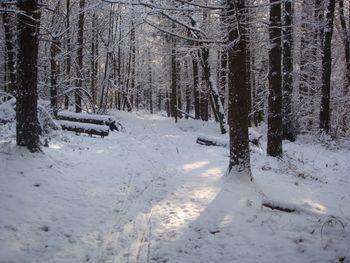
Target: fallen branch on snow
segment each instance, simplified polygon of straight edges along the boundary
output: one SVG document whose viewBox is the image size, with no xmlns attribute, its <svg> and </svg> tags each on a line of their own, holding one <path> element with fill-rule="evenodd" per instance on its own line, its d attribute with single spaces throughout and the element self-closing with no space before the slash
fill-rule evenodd
<svg viewBox="0 0 350 263">
<path fill-rule="evenodd" d="M 227 140 L 210 136 L 202 135 L 198 135 L 197 138 L 196 143 L 203 145 L 210 146 L 216 146 L 229 147 L 229 143 Z M 255 145 L 256 146 L 260 146 L 260 140 L 262 137 L 262 136 L 254 132 L 249 132 L 249 142 Z"/>
</svg>

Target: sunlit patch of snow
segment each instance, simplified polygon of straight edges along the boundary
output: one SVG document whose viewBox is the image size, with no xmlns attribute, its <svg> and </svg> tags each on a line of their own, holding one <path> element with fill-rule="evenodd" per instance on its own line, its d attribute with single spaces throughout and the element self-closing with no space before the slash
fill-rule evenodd
<svg viewBox="0 0 350 263">
<path fill-rule="evenodd" d="M 224 172 L 222 168 L 218 167 L 212 167 L 214 168 L 207 169 L 205 172 L 201 173 L 201 176 L 205 177 L 212 176 L 222 176 Z"/>
<path fill-rule="evenodd" d="M 57 144 L 50 144 L 49 146 L 51 149 L 58 150 L 62 148 L 62 145 L 55 143 Z"/>
<path fill-rule="evenodd" d="M 209 164 L 209 161 L 197 161 L 195 162 L 186 164 L 181 167 L 183 169 L 181 170 L 188 171 L 192 171 L 203 167 Z"/>
<path fill-rule="evenodd" d="M 317 210 L 317 211 L 325 214 L 327 212 L 327 208 L 323 205 L 315 201 L 311 200 L 302 200 L 303 205 L 307 207 L 312 209 Z"/>
</svg>

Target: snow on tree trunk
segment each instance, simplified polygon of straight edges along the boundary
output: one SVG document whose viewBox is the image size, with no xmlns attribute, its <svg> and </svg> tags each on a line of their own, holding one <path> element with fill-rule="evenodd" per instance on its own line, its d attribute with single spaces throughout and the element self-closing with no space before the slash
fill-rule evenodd
<svg viewBox="0 0 350 263">
<path fill-rule="evenodd" d="M 78 87 L 82 87 L 83 77 L 83 55 L 84 27 L 84 18 L 85 10 L 84 12 L 85 4 L 85 0 L 80 0 L 79 5 L 80 12 L 79 15 L 78 24 L 77 53 L 77 61 L 78 67 L 76 85 Z M 81 95 L 79 90 L 77 90 L 75 94 L 75 111 L 77 112 L 81 112 L 82 110 L 82 106 Z"/>
<path fill-rule="evenodd" d="M 245 39 L 245 29 L 240 24 L 245 18 L 245 0 L 234 0 L 229 3 L 227 13 L 232 14 L 237 11 L 238 15 L 239 21 L 234 22 L 232 16 L 228 17 L 229 23 L 229 33 L 228 37 L 231 45 L 238 43 L 233 48 L 232 45 L 228 51 L 229 73 L 229 101 L 230 149 L 229 175 L 238 176 L 242 175 L 243 177 L 251 176 L 249 143 L 248 128 L 248 112 L 246 100 L 247 96 L 246 68 L 244 63 L 246 58 L 246 53 L 247 45 Z M 238 63 L 239 60 L 243 63 Z"/>
<path fill-rule="evenodd" d="M 37 65 L 38 53 L 38 34 L 40 19 L 40 13 L 38 10 L 38 0 L 19 0 L 16 5 L 21 12 L 18 15 L 18 21 L 19 37 L 18 41 L 19 45 L 18 60 L 18 75 L 16 113 L 16 133 L 17 145 L 21 146 L 25 146 L 31 151 L 39 151 L 39 125 L 37 113 L 37 102 L 38 98 L 37 89 L 37 77 L 38 69 Z"/>
<path fill-rule="evenodd" d="M 293 9 L 292 2 L 289 0 L 284 2 L 283 17 L 284 15 L 283 40 L 283 96 L 283 117 L 282 121 L 283 129 L 283 137 L 291 141 L 295 141 L 295 124 L 293 123 L 292 110 L 292 103 L 293 81 L 293 54 L 292 56 L 293 48 Z"/>
<path fill-rule="evenodd" d="M 327 9 L 326 21 L 326 25 L 324 29 L 324 43 L 322 63 L 322 84 L 321 89 L 322 95 L 321 99 L 320 120 L 320 128 L 321 132 L 329 133 L 330 127 L 330 95 L 331 73 L 332 68 L 331 49 L 331 43 L 333 32 L 333 25 L 335 5 L 335 0 L 330 0 Z"/>
<path fill-rule="evenodd" d="M 270 26 L 269 30 L 270 42 L 271 47 L 269 51 L 269 85 L 268 108 L 268 123 L 267 146 L 267 155 L 275 157 L 282 157 L 282 90 L 281 83 L 282 85 L 281 66 L 281 4 L 279 0 L 270 0 Z"/>
</svg>

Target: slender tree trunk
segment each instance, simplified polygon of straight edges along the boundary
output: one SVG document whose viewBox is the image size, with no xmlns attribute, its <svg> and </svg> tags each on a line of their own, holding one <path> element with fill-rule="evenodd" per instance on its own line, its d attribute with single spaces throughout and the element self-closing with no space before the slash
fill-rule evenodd
<svg viewBox="0 0 350 263">
<path fill-rule="evenodd" d="M 269 32 L 271 49 L 269 51 L 269 92 L 268 103 L 268 124 L 267 147 L 267 155 L 275 157 L 282 157 L 282 134 L 283 136 L 282 127 L 282 94 L 281 83 L 282 83 L 281 64 L 281 4 L 279 0 L 270 0 L 270 25 Z"/>
<path fill-rule="evenodd" d="M 326 25 L 324 29 L 324 43 L 322 63 L 322 84 L 321 89 L 322 95 L 321 99 L 320 122 L 320 131 L 322 132 L 329 133 L 330 129 L 330 95 L 331 73 L 332 68 L 331 47 L 331 43 L 333 32 L 333 27 L 335 4 L 335 0 L 330 0 L 327 8 L 326 21 Z"/>
<path fill-rule="evenodd" d="M 185 60 L 184 62 L 184 66 L 185 84 L 185 88 L 186 86 L 185 92 L 186 112 L 187 113 L 189 114 L 190 113 L 191 103 L 191 93 L 189 81 L 189 73 L 188 60 Z M 188 115 L 185 115 L 185 118 L 188 119 Z"/>
<path fill-rule="evenodd" d="M 208 99 L 209 94 L 205 77 L 202 75 L 202 78 L 200 92 L 200 108 L 201 120 L 204 121 L 208 121 L 209 119 L 209 97 Z M 203 72 L 201 73 L 203 74 Z"/>
<path fill-rule="evenodd" d="M 294 141 L 296 136 L 295 131 L 293 120 L 292 111 L 292 104 L 293 82 L 293 9 L 291 0 L 286 0 L 284 3 L 283 17 L 284 15 L 283 36 L 283 93 L 282 92 L 283 100 L 283 117 L 282 121 L 283 129 L 283 137 L 291 141 Z"/>
<path fill-rule="evenodd" d="M 71 73 L 71 45 L 70 26 L 70 0 L 66 0 L 66 25 L 67 33 L 66 31 L 67 41 L 67 48 L 66 67 L 66 72 L 68 80 L 67 82 L 67 86 L 69 87 L 71 82 L 70 83 Z M 69 105 L 69 96 L 67 95 L 65 95 L 65 99 L 64 106 L 65 104 L 65 109 L 68 109 Z"/>
<path fill-rule="evenodd" d="M 177 79 L 176 56 L 176 52 L 175 47 L 176 49 L 176 43 L 174 39 L 172 44 L 173 44 L 171 52 L 171 86 L 172 88 L 170 102 L 170 110 L 171 116 L 175 118 L 175 123 L 177 123 L 178 114 L 177 113 Z"/>
<path fill-rule="evenodd" d="M 182 116 L 182 112 L 181 114 L 182 109 L 182 91 L 181 74 L 181 64 L 178 60 L 176 63 L 176 74 L 177 82 L 176 80 L 177 86 L 177 109 L 180 109 L 181 111 L 177 111 L 178 116 L 181 120 Z"/>
<path fill-rule="evenodd" d="M 200 119 L 200 109 L 199 86 L 199 82 L 198 63 L 197 58 L 195 55 L 192 59 L 193 78 L 193 87 L 194 93 L 193 91 L 194 97 L 194 103 L 195 117 L 196 119 Z"/>
<path fill-rule="evenodd" d="M 78 68 L 76 86 L 81 89 L 83 82 L 83 50 L 84 32 L 84 28 L 85 0 L 80 0 L 79 4 L 79 8 L 80 14 L 79 12 L 78 27 L 77 49 L 77 60 Z M 81 92 L 76 90 L 75 95 L 75 111 L 77 112 L 81 112 L 82 110 L 82 105 Z"/>
<path fill-rule="evenodd" d="M 248 131 L 247 86 L 246 77 L 246 67 L 241 65 L 246 59 L 246 40 L 245 42 L 246 30 L 241 25 L 245 18 L 245 0 L 231 0 L 228 5 L 227 13 L 230 26 L 236 28 L 229 28 L 229 34 L 228 36 L 230 43 L 237 43 L 235 48 L 231 47 L 228 51 L 229 83 L 229 110 L 230 140 L 230 151 L 229 172 L 233 175 L 242 175 L 251 177 L 250 162 L 249 140 Z M 232 21 L 234 12 L 237 12 L 239 20 L 237 25 Z M 240 61 L 241 63 L 236 63 Z"/>
<path fill-rule="evenodd" d="M 345 96 L 348 92 L 348 88 L 350 85 L 350 38 L 348 29 L 346 23 L 344 12 L 344 0 L 339 0 L 339 15 L 341 24 L 343 39 L 344 49 L 346 65 L 346 74 L 347 84 L 345 89 L 344 92 Z"/>
<path fill-rule="evenodd" d="M 4 62 L 5 74 L 5 78 L 9 80 L 9 84 L 8 82 L 7 84 L 5 80 L 5 91 L 11 94 L 15 95 L 16 87 L 16 77 L 15 62 L 15 51 L 14 38 L 13 33 L 11 29 L 11 16 L 8 12 L 3 12 L 2 15 L 4 29 L 5 41 L 5 57 Z M 1 7 L 5 9 L 6 5 L 2 2 Z M 7 72 L 8 74 L 8 79 L 7 76 Z"/>
<path fill-rule="evenodd" d="M 97 85 L 98 65 L 98 36 L 96 26 L 97 28 L 97 17 L 96 13 L 94 13 L 92 19 L 92 28 L 91 49 L 91 92 L 93 103 L 95 106 L 97 103 Z"/>
<path fill-rule="evenodd" d="M 58 100 L 57 96 L 58 84 L 58 78 L 60 71 L 60 67 L 58 59 L 58 55 L 60 50 L 60 40 L 58 36 L 58 32 L 54 32 L 53 31 L 52 36 L 50 51 L 50 64 L 51 68 L 50 81 L 50 105 L 53 112 L 54 117 L 57 118 L 58 108 Z M 52 16 L 51 27 L 53 28 L 55 21 L 56 17 L 59 13 L 59 10 L 61 2 L 59 1 L 58 0 L 55 10 L 54 14 Z"/>
<path fill-rule="evenodd" d="M 21 11 L 18 15 L 18 27 L 19 31 L 18 40 L 19 45 L 18 60 L 18 78 L 17 89 L 16 112 L 16 135 L 17 145 L 26 147 L 31 151 L 37 151 L 40 149 L 39 144 L 39 126 L 37 112 L 37 102 L 38 98 L 37 89 L 38 64 L 37 66 L 38 52 L 38 34 L 40 19 L 40 14 L 37 0 L 17 0 L 17 8 Z"/>
<path fill-rule="evenodd" d="M 214 114 L 216 117 L 220 125 L 220 128 L 221 134 L 225 134 L 226 130 L 224 126 L 225 122 L 225 117 L 224 110 L 223 106 L 221 102 L 218 88 L 214 82 L 213 77 L 210 75 L 212 74 L 209 61 L 209 49 L 207 48 L 202 48 L 202 64 L 204 77 L 208 87 L 210 88 L 211 101 L 213 105 L 212 107 Z"/>
<path fill-rule="evenodd" d="M 148 67 L 149 85 L 149 103 L 150 113 L 153 114 L 153 85 L 152 66 L 151 61 L 152 63 L 150 49 L 148 49 Z"/>
<path fill-rule="evenodd" d="M 60 70 L 59 61 L 58 63 L 57 56 L 58 55 L 60 48 L 60 42 L 58 38 L 59 37 L 53 37 L 52 40 L 50 52 L 51 56 L 50 60 L 51 68 L 51 76 L 50 97 L 50 104 L 54 114 L 55 118 L 57 118 L 58 108 L 57 91 L 58 87 L 58 78 Z"/>
</svg>

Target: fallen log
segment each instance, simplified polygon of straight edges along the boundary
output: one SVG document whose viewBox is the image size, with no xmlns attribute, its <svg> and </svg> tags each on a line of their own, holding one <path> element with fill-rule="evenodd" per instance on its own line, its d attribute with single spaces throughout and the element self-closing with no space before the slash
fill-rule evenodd
<svg viewBox="0 0 350 263">
<path fill-rule="evenodd" d="M 98 135 L 102 137 L 110 135 L 109 134 L 109 127 L 105 125 L 99 125 L 84 123 L 68 121 L 62 121 L 61 119 L 60 123 L 63 130 L 72 131 L 78 133 L 85 133 L 91 135 Z"/>
<path fill-rule="evenodd" d="M 289 213 L 295 212 L 299 212 L 296 207 L 295 205 L 290 204 L 286 204 L 279 202 L 273 202 L 270 200 L 263 200 L 262 205 L 264 207 L 271 208 L 269 209 L 276 210 Z"/>
<path fill-rule="evenodd" d="M 216 146 L 229 147 L 229 141 L 227 140 L 211 136 L 202 135 L 198 135 L 197 138 L 196 142 L 199 144 L 209 146 Z M 249 142 L 257 146 L 260 146 L 260 140 L 262 136 L 254 132 L 249 132 Z"/>
<path fill-rule="evenodd" d="M 228 147 L 229 145 L 229 143 L 225 140 L 224 140 L 209 136 L 201 136 L 203 135 L 199 136 L 198 135 L 196 143 L 203 145 L 210 146 L 217 146 Z"/>
<path fill-rule="evenodd" d="M 190 114 L 178 108 L 177 107 L 177 111 L 181 113 L 190 118 L 195 120 L 196 118 Z"/>
<path fill-rule="evenodd" d="M 75 113 L 66 111 L 62 111 L 58 113 L 58 117 L 56 117 L 60 120 L 76 122 L 93 124 L 100 125 L 109 125 L 114 119 L 112 116 L 104 115 L 91 114 Z"/>
</svg>

